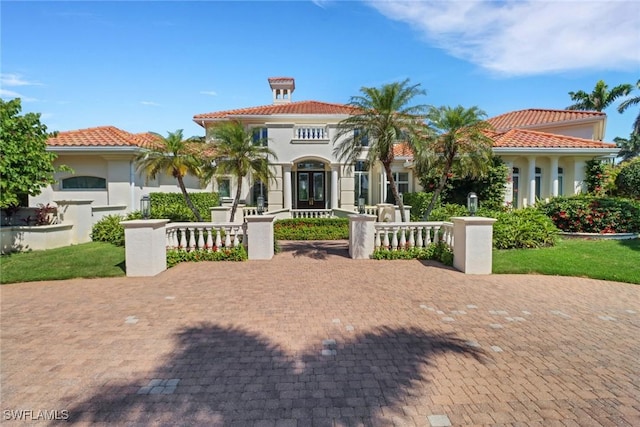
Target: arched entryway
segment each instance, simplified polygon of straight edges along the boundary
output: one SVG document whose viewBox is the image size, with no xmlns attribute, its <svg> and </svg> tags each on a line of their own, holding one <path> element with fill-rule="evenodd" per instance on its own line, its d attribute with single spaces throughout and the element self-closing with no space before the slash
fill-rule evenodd
<svg viewBox="0 0 640 427">
<path fill-rule="evenodd" d="M 330 209 L 331 200 L 330 193 L 336 190 L 330 188 L 331 178 L 330 180 L 331 169 L 329 163 L 321 159 L 315 158 L 309 158 L 295 161 L 292 168 L 292 205 L 294 209 Z"/>
</svg>

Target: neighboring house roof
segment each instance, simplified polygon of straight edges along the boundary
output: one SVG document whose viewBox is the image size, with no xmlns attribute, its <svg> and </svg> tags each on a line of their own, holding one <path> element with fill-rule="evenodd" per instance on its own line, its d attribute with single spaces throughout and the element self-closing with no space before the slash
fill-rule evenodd
<svg viewBox="0 0 640 427">
<path fill-rule="evenodd" d="M 615 144 L 605 143 L 598 141 L 562 135 L 522 129 L 512 129 L 503 133 L 498 133 L 492 136 L 494 143 L 493 148 L 505 148 L 509 147 L 516 148 L 570 148 L 599 149 L 597 148 L 607 149 L 616 148 Z"/>
<path fill-rule="evenodd" d="M 207 113 L 195 115 L 193 120 L 200 125 L 202 120 L 213 119 L 232 119 L 236 116 L 300 115 L 302 114 L 315 115 L 349 115 L 354 113 L 355 108 L 342 104 L 329 103 L 316 101 L 299 101 L 294 102 L 261 106 Z"/>
<path fill-rule="evenodd" d="M 151 144 L 157 137 L 150 133 L 144 133 L 134 134 L 124 131 L 113 126 L 103 126 L 70 131 L 59 132 L 56 137 L 49 138 L 47 144 L 52 147 L 131 147 L 142 147 Z"/>
<path fill-rule="evenodd" d="M 605 118 L 606 114 L 601 112 L 591 111 L 561 110 L 543 109 L 527 109 L 506 113 L 486 120 L 493 126 L 496 131 L 504 131 L 515 128 L 519 128 L 540 125 L 549 125 L 575 121 L 590 120 L 588 119 L 599 120 Z"/>
</svg>

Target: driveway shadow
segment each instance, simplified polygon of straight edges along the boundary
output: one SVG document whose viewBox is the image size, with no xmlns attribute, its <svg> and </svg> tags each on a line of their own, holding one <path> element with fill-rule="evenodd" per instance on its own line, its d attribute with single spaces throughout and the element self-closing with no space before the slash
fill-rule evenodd
<svg viewBox="0 0 640 427">
<path fill-rule="evenodd" d="M 431 334 L 416 328 L 380 328 L 356 336 L 348 342 L 321 342 L 299 354 L 290 354 L 264 336 L 247 330 L 208 323 L 182 330 L 175 335 L 175 352 L 150 377 L 146 375 L 123 383 L 106 385 L 68 410 L 71 423 L 106 423 L 119 425 L 144 424 L 177 425 L 209 425 L 216 426 L 273 424 L 277 420 L 297 420 L 299 425 L 331 425 L 335 422 L 342 425 L 372 424 L 380 420 L 382 407 L 401 413 L 405 398 L 417 383 L 425 381 L 425 369 L 438 354 L 455 353 L 483 364 L 483 352 L 450 334 Z"/>
</svg>

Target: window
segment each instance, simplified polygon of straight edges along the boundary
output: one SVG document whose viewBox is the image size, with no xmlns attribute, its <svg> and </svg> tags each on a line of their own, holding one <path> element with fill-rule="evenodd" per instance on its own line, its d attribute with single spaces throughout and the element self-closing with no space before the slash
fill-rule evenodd
<svg viewBox="0 0 640 427">
<path fill-rule="evenodd" d="M 262 144 L 263 146 L 267 146 L 268 144 L 268 128 L 266 127 L 257 127 L 252 129 L 253 141 L 254 145 L 257 145 Z"/>
<path fill-rule="evenodd" d="M 559 167 L 558 168 L 558 195 L 561 196 L 563 195 L 563 182 L 564 172 L 563 168 Z"/>
<path fill-rule="evenodd" d="M 257 206 L 258 196 L 262 196 L 266 207 L 268 204 L 268 186 L 259 180 L 255 180 L 255 181 L 252 187 L 252 200 Z"/>
<path fill-rule="evenodd" d="M 360 141 L 361 146 L 365 147 L 369 146 L 369 142 L 368 135 L 364 133 L 362 129 L 354 129 L 354 138 L 356 141 Z"/>
<path fill-rule="evenodd" d="M 542 199 L 541 198 L 541 191 L 542 175 L 541 168 L 537 167 L 535 169 L 535 194 L 536 200 Z M 532 204 L 536 201 L 530 201 L 531 205 Z"/>
<path fill-rule="evenodd" d="M 357 204 L 359 198 L 364 198 L 366 206 L 369 202 L 369 178 L 368 171 L 369 167 L 368 162 L 364 161 L 357 161 L 355 164 L 355 170 L 354 174 L 355 184 L 355 193 L 354 197 Z"/>
<path fill-rule="evenodd" d="M 63 190 L 74 189 L 106 189 L 106 179 L 97 177 L 85 176 L 75 176 L 69 178 L 63 179 L 61 182 Z"/>
<path fill-rule="evenodd" d="M 409 174 L 406 172 L 392 172 L 395 181 L 400 194 L 409 193 Z M 395 203 L 395 202 L 389 181 L 385 184 L 387 185 L 387 195 L 386 202 L 389 203 Z"/>
<path fill-rule="evenodd" d="M 513 199 L 512 204 L 514 208 L 518 208 L 518 203 L 519 181 L 519 168 L 515 167 L 514 167 L 512 171 L 513 194 Z"/>
<path fill-rule="evenodd" d="M 230 194 L 230 190 L 231 188 L 230 183 L 230 179 L 226 178 L 223 178 L 218 180 L 218 193 L 220 198 L 227 198 L 231 197 Z"/>
</svg>

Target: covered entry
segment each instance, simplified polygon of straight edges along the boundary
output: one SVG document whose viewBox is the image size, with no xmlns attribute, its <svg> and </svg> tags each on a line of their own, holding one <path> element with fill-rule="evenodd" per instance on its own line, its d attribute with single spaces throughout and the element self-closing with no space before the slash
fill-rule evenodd
<svg viewBox="0 0 640 427">
<path fill-rule="evenodd" d="M 316 160 L 306 160 L 295 163 L 292 176 L 294 189 L 293 196 L 293 204 L 295 209 L 329 209 L 328 195 L 330 190 L 328 187 L 329 179 L 327 180 L 329 171 L 326 163 Z"/>
</svg>

